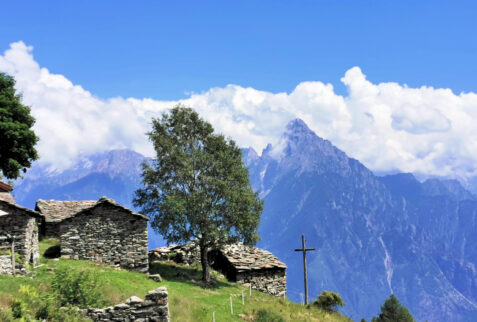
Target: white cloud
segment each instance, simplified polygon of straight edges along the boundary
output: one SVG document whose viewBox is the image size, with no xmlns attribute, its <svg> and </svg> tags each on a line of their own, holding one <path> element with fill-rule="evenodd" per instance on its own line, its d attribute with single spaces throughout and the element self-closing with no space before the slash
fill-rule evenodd
<svg viewBox="0 0 477 322">
<path fill-rule="evenodd" d="M 376 84 L 370 83 L 358 67 L 353 67 L 346 72 L 341 81 L 349 88 L 346 97 L 335 93 L 332 85 L 319 82 L 301 82 L 292 93 L 272 93 L 230 84 L 223 88 L 213 88 L 204 93 L 191 95 L 180 101 L 194 108 L 219 131 L 233 138 L 242 146 L 252 146 L 259 152 L 270 142 L 276 144 L 288 121 L 297 117 L 303 119 L 317 134 L 329 140 L 335 145 L 373 170 L 385 171 L 396 170 L 434 175 L 443 175 L 464 178 L 477 175 L 477 95 L 473 93 L 454 94 L 451 90 L 428 87 L 412 88 L 391 82 Z M 52 163 L 59 168 L 67 166 L 81 153 L 86 154 L 113 148 L 130 148 L 147 155 L 152 155 L 152 149 L 145 135 L 151 119 L 178 102 L 119 97 L 103 100 L 96 97 L 79 85 L 75 85 L 64 76 L 51 73 L 36 62 L 32 54 L 33 48 L 17 41 L 0 58 L 0 70 L 14 76 L 17 81 L 17 87 L 23 94 L 24 103 L 32 107 L 32 112 L 36 120 L 35 130 L 41 139 L 38 147 L 42 162 Z"/>
</svg>

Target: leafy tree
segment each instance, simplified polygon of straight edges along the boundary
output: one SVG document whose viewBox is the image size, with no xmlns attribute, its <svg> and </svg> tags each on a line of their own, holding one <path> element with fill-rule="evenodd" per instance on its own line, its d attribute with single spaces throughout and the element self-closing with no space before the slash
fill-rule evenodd
<svg viewBox="0 0 477 322">
<path fill-rule="evenodd" d="M 328 291 L 324 290 L 317 298 L 312 304 L 321 308 L 327 311 L 336 311 L 338 307 L 343 307 L 345 304 L 338 293 Z"/>
<path fill-rule="evenodd" d="M 381 312 L 378 317 L 373 317 L 372 321 L 375 322 L 415 322 L 414 318 L 405 306 L 401 305 L 398 299 L 391 293 L 390 298 L 385 300 L 384 305 L 381 306 Z"/>
<path fill-rule="evenodd" d="M 31 167 L 31 163 L 39 157 L 34 146 L 39 140 L 31 128 L 34 124 L 35 120 L 30 114 L 30 108 L 21 103 L 21 96 L 15 92 L 15 80 L 10 76 L 0 72 L 0 135 L 1 139 L 0 144 L 0 179 L 2 175 L 10 179 L 14 179 L 20 176 L 20 170 L 26 173 L 26 168 Z"/>
<path fill-rule="evenodd" d="M 144 163 L 142 177 L 143 187 L 137 190 L 133 203 L 152 219 L 151 226 L 170 243 L 189 242 L 192 238 L 198 241 L 203 272 L 203 281 L 210 282 L 209 264 L 207 258 L 210 249 L 219 247 L 226 243 L 240 241 L 246 244 L 254 244 L 258 239 L 257 229 L 264 204 L 253 191 L 249 181 L 248 170 L 243 164 L 241 151 L 232 140 L 214 132 L 212 125 L 200 118 L 194 110 L 177 104 L 169 113 L 162 114 L 161 118 L 152 118 L 152 130 L 148 135 L 153 144 L 156 154 L 151 163 Z"/>
</svg>

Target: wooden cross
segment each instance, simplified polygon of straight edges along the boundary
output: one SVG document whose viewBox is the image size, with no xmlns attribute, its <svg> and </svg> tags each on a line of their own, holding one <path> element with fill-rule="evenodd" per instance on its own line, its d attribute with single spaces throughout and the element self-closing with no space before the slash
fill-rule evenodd
<svg viewBox="0 0 477 322">
<path fill-rule="evenodd" d="M 309 304 L 308 303 L 308 294 L 307 275 L 306 255 L 307 250 L 308 251 L 313 251 L 316 249 L 314 248 L 306 248 L 305 241 L 305 237 L 303 233 L 302 236 L 302 248 L 300 249 L 295 249 L 296 252 L 300 251 L 303 252 L 303 257 L 304 273 L 304 277 L 305 297 L 305 305 Z"/>
</svg>

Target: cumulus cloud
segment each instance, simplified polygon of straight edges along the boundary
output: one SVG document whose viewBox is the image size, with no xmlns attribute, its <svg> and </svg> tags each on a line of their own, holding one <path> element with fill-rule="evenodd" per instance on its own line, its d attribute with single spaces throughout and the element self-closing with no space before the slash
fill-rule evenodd
<svg viewBox="0 0 477 322">
<path fill-rule="evenodd" d="M 242 146 L 251 146 L 260 152 L 268 143 L 277 144 L 286 124 L 293 118 L 301 118 L 320 136 L 329 140 L 335 145 L 373 170 L 384 171 L 396 170 L 426 174 L 466 178 L 477 175 L 477 95 L 473 93 L 462 93 L 457 95 L 449 89 L 436 89 L 432 87 L 411 88 L 392 82 L 374 84 L 367 80 L 360 68 L 354 67 L 347 71 L 342 79 L 348 90 L 348 94 L 344 96 L 336 94 L 332 85 L 316 81 L 299 83 L 291 93 L 272 93 L 235 85 L 213 88 L 203 93 L 190 95 L 179 101 L 193 107 L 219 131 L 233 138 Z M 150 120 L 178 102 L 119 97 L 103 100 L 61 75 L 53 74 L 34 60 L 32 47 L 17 41 L 0 57 L 0 70 L 14 76 L 17 81 L 17 87 L 23 94 L 24 103 L 30 106 L 36 121 L 35 130 L 41 140 L 38 147 L 42 162 L 50 163 L 59 169 L 66 167 L 80 155 L 116 148 L 130 148 L 146 155 L 152 155 L 152 148 L 145 135 L 150 126 Z"/>
</svg>

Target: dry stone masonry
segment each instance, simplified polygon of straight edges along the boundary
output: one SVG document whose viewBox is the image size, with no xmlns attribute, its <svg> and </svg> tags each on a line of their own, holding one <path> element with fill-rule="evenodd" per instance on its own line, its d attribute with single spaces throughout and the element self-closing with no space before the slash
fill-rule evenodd
<svg viewBox="0 0 477 322">
<path fill-rule="evenodd" d="M 271 295 L 281 297 L 286 294 L 286 270 L 287 266 L 271 253 L 265 250 L 238 243 L 226 246 L 219 250 L 211 251 L 209 255 L 209 260 L 213 268 L 221 271 L 230 280 L 238 283 L 247 284 L 251 284 L 252 288 Z"/>
<path fill-rule="evenodd" d="M 90 208 L 86 208 L 62 221 L 60 225 L 60 244 L 62 257 L 68 259 L 84 259 L 109 264 L 144 273 L 148 271 L 148 252 L 147 217 L 132 211 L 119 205 L 112 200 L 106 198 L 102 198 Z"/>
<path fill-rule="evenodd" d="M 154 249 L 149 252 L 149 258 L 151 262 L 157 260 L 162 261 L 166 261 L 171 260 L 178 263 L 189 265 L 195 262 L 200 260 L 200 251 L 197 242 L 193 241 L 189 243 L 184 245 L 172 245 L 158 248 Z"/>
<path fill-rule="evenodd" d="M 85 209 L 95 206 L 97 201 L 85 200 L 87 201 L 67 201 L 45 200 L 40 199 L 36 203 L 35 210 L 39 212 L 44 218 L 43 232 L 42 232 L 45 237 L 59 238 L 60 225 L 63 220 L 67 218 L 71 217 L 75 215 L 79 212 Z"/>
<path fill-rule="evenodd" d="M 272 253 L 258 248 L 246 246 L 240 243 L 226 246 L 219 250 L 211 250 L 209 253 L 209 261 L 214 269 L 221 271 L 230 281 L 245 284 L 251 283 L 253 289 L 272 295 L 281 297 L 286 294 L 286 270 L 287 266 L 276 258 Z M 175 245 L 157 248 L 150 251 L 149 255 L 150 261 L 158 260 L 165 261 L 172 260 L 178 263 L 184 263 L 189 264 L 200 260 L 200 252 L 196 242 L 192 242 L 185 245 Z"/>
<path fill-rule="evenodd" d="M 13 240 L 14 247 L 14 251 L 17 255 L 16 266 L 16 273 L 26 273 L 26 268 L 27 264 L 35 264 L 39 258 L 39 248 L 38 244 L 39 232 L 39 224 L 41 220 L 41 216 L 37 213 L 31 210 L 19 206 L 6 201 L 0 200 L 0 253 L 1 257 L 0 262 L 0 273 L 5 274 L 12 274 L 11 248 Z"/>
<path fill-rule="evenodd" d="M 8 185 L 0 181 L 0 200 L 6 201 L 10 203 L 15 204 L 15 200 L 14 199 L 11 195 L 10 193 L 12 190 L 12 188 Z"/>
<path fill-rule="evenodd" d="M 82 312 L 94 321 L 128 321 L 147 322 L 151 321 L 158 322 L 169 322 L 170 320 L 168 301 L 168 293 L 166 287 L 160 287 L 149 292 L 143 300 L 135 296 L 131 297 L 124 303 L 102 309 L 87 309 Z"/>
</svg>

